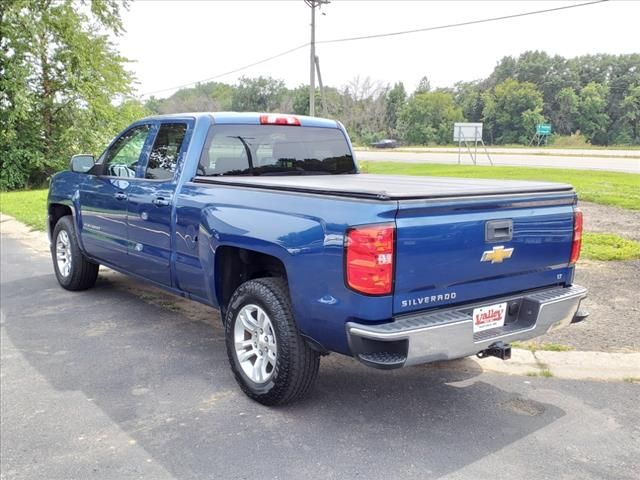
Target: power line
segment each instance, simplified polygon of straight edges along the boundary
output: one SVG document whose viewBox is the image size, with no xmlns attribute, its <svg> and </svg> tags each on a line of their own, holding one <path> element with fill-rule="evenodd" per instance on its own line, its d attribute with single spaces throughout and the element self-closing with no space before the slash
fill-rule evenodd
<svg viewBox="0 0 640 480">
<path fill-rule="evenodd" d="M 154 94 L 187 87 L 200 83 L 210 81 L 231 74 L 236 73 L 272 60 L 289 54 L 306 47 L 309 46 L 309 42 L 307 42 L 291 49 L 279 53 L 274 55 L 241 67 L 225 72 L 218 74 L 214 76 L 180 85 L 166 88 L 149 92 L 142 93 L 141 96 L 146 96 Z"/>
<path fill-rule="evenodd" d="M 321 40 L 315 42 L 318 44 L 326 44 L 378 38 L 424 32 L 438 30 L 453 28 L 471 25 L 498 21 L 533 15 L 541 14 L 575 8 L 606 2 L 610 0 L 596 0 L 589 2 L 528 12 L 503 16 L 444 25 L 439 26 L 427 27 L 401 31 L 378 34 L 365 35 L 361 36 L 340 38 L 327 40 Z"/>
<path fill-rule="evenodd" d="M 607 2 L 610 0 L 596 0 L 589 2 L 547 9 L 502 16 L 444 25 L 378 34 L 315 41 L 316 44 L 325 44 L 336 43 L 394 36 L 461 27 L 476 24 L 486 23 L 558 11 L 587 6 Z M 295 47 L 263 59 L 207 78 L 179 85 L 140 94 L 140 96 L 148 96 L 154 94 L 175 90 L 187 87 L 200 83 L 209 81 L 248 69 L 294 52 L 310 45 L 310 41 Z"/>
</svg>

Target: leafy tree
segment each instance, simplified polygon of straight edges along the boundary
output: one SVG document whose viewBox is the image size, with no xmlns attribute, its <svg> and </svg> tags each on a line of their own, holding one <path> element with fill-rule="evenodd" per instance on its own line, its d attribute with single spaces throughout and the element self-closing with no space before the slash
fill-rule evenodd
<svg viewBox="0 0 640 480">
<path fill-rule="evenodd" d="M 513 79 L 516 77 L 517 67 L 517 60 L 510 56 L 502 58 L 495 67 L 494 70 L 487 80 L 487 90 L 491 89 L 508 79 Z"/>
<path fill-rule="evenodd" d="M 418 87 L 417 87 L 415 92 L 416 94 L 430 92 L 431 90 L 431 86 L 430 81 L 427 76 L 423 76 L 419 82 Z"/>
<path fill-rule="evenodd" d="M 606 112 L 608 90 L 606 86 L 593 82 L 581 89 L 578 110 L 577 123 L 581 131 L 590 143 L 597 145 L 606 145 L 608 140 L 608 129 L 610 125 L 610 120 L 609 116 Z"/>
<path fill-rule="evenodd" d="M 522 54 L 517 58 L 506 57 L 501 60 L 487 80 L 480 82 L 480 87 L 485 93 L 506 80 L 511 79 L 535 84 L 543 96 L 543 115 L 553 124 L 556 131 L 563 134 L 576 127 L 577 113 L 569 114 L 574 109 L 569 102 L 573 100 L 568 93 L 568 87 L 577 93 L 590 83 L 597 83 L 608 88 L 605 112 L 609 118 L 609 125 L 607 129 L 607 143 L 624 143 L 635 141 L 625 116 L 624 100 L 633 87 L 640 84 L 640 54 L 631 54 L 619 55 L 603 54 L 589 55 L 568 59 L 558 56 L 551 56 L 544 52 L 536 51 L 529 51 Z M 601 135 L 597 142 L 605 142 Z M 561 98 L 565 103 L 559 104 Z"/>
<path fill-rule="evenodd" d="M 166 99 L 160 100 L 153 97 L 147 101 L 147 108 L 156 113 L 163 114 L 186 112 L 209 111 L 222 111 L 231 110 L 234 91 L 234 87 L 225 83 L 213 82 L 197 84 L 193 87 L 181 89 Z"/>
<path fill-rule="evenodd" d="M 407 96 L 405 88 L 402 82 L 394 84 L 394 86 L 386 93 L 385 120 L 386 128 L 390 135 L 394 137 L 398 135 L 397 127 L 399 113 L 404 105 Z"/>
<path fill-rule="evenodd" d="M 484 100 L 483 99 L 483 89 L 481 83 L 477 81 L 475 82 L 459 82 L 455 84 L 454 96 L 456 104 L 460 106 L 462 109 L 465 120 L 469 122 L 481 122 L 483 117 Z"/>
<path fill-rule="evenodd" d="M 496 86 L 493 92 L 488 92 L 484 94 L 485 105 L 483 110 L 484 120 L 488 127 L 491 139 L 497 143 L 526 143 L 535 132 L 535 125 L 544 121 L 542 110 L 543 101 L 542 96 L 534 84 L 527 82 L 520 82 L 509 78 Z"/>
<path fill-rule="evenodd" d="M 557 108 L 554 115 L 555 119 L 553 123 L 555 131 L 560 134 L 569 135 L 575 131 L 576 123 L 576 119 L 578 112 L 579 98 L 575 91 L 570 87 L 566 87 L 559 91 L 555 98 L 555 104 Z"/>
<path fill-rule="evenodd" d="M 613 57 L 610 62 L 609 79 L 607 84 L 608 90 L 606 111 L 611 121 L 607 135 L 608 139 L 607 143 L 631 143 L 634 137 L 626 118 L 628 103 L 625 102 L 626 98 L 636 86 L 640 85 L 640 54 L 631 54 L 629 55 L 622 55 Z"/>
<path fill-rule="evenodd" d="M 630 135 L 630 143 L 640 143 L 640 84 L 630 89 L 629 94 L 624 98 L 623 105 L 623 119 L 629 129 Z"/>
<path fill-rule="evenodd" d="M 399 113 L 398 122 L 398 128 L 403 138 L 410 143 L 417 144 L 427 144 L 431 143 L 446 144 L 451 142 L 454 122 L 463 121 L 462 109 L 456 105 L 452 94 L 447 92 L 435 92 L 426 92 L 414 94 L 406 103 Z"/>
<path fill-rule="evenodd" d="M 543 96 L 543 114 L 554 126 L 557 132 L 564 133 L 564 124 L 558 128 L 558 124 L 563 123 L 563 119 L 557 118 L 560 113 L 560 106 L 556 103 L 560 91 L 567 88 L 577 89 L 580 87 L 577 75 L 569 69 L 566 59 L 557 55 L 552 57 L 545 52 L 535 51 L 522 53 L 518 59 L 516 79 L 521 82 L 529 82 L 535 84 Z"/>
<path fill-rule="evenodd" d="M 270 77 L 261 77 L 253 78 L 244 77 L 240 78 L 239 83 L 234 92 L 232 103 L 232 110 L 239 111 L 274 112 L 280 110 L 286 93 L 286 88 L 283 81 L 274 79 Z"/>
<path fill-rule="evenodd" d="M 15 188 L 41 184 L 52 174 L 67 165 L 70 155 L 79 151 L 95 152 L 116 131 L 132 120 L 122 116 L 123 112 L 133 113 L 131 108 L 119 109 L 113 101 L 130 92 L 132 75 L 123 68 L 126 60 L 117 53 L 108 37 L 108 33 L 119 34 L 123 31 L 119 15 L 124 4 L 117 0 L 97 0 L 79 4 L 71 0 L 15 0 L 11 2 L 3 2 L 0 12 L 0 111 L 2 138 L 0 142 L 0 189 Z"/>
<path fill-rule="evenodd" d="M 309 115 L 309 85 L 300 85 L 300 86 L 288 92 L 288 96 L 291 97 L 291 112 L 300 115 Z M 315 95 L 315 103 L 317 112 L 321 112 L 322 100 L 320 90 L 316 88 Z M 335 89 L 325 87 L 325 95 L 327 95 L 327 91 L 335 92 Z"/>
</svg>

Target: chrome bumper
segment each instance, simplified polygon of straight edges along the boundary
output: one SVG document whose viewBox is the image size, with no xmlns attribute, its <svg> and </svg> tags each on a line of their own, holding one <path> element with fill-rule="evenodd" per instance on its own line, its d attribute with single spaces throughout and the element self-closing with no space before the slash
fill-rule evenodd
<svg viewBox="0 0 640 480">
<path fill-rule="evenodd" d="M 574 285 L 569 287 L 557 287 L 460 306 L 450 309 L 411 314 L 395 318 L 393 322 L 377 325 L 367 325 L 350 322 L 346 325 L 350 347 L 353 355 L 365 364 L 379 368 L 395 368 L 474 355 L 499 342 L 507 343 L 518 340 L 527 340 L 570 324 L 577 312 L 581 301 L 588 293 L 584 287 Z M 512 311 L 504 326 L 480 332 L 473 333 L 472 310 L 480 306 L 498 304 L 506 301 Z"/>
</svg>

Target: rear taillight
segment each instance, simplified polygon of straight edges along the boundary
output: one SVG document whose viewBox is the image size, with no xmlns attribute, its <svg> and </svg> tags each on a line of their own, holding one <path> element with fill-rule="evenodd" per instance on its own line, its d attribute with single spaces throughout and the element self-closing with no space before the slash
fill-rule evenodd
<svg viewBox="0 0 640 480">
<path fill-rule="evenodd" d="M 393 283 L 393 272 L 395 227 L 392 223 L 351 228 L 346 233 L 345 254 L 346 258 L 345 271 L 347 285 L 354 290 L 369 295 L 384 295 L 392 293 Z"/>
<path fill-rule="evenodd" d="M 571 255 L 569 263 L 574 265 L 578 260 L 580 256 L 583 228 L 583 214 L 580 209 L 576 208 L 574 211 L 574 217 L 573 238 Z"/>
<path fill-rule="evenodd" d="M 292 115 L 279 115 L 270 114 L 266 115 L 260 115 L 260 123 L 263 125 L 281 125 L 300 126 L 300 120 L 296 117 Z"/>
</svg>

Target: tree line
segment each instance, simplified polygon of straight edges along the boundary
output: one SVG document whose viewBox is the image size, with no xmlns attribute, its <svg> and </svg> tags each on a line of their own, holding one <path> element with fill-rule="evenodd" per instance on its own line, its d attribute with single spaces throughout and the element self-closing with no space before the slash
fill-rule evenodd
<svg viewBox="0 0 640 480">
<path fill-rule="evenodd" d="M 0 190 L 42 186 L 54 172 L 65 169 L 72 153 L 99 153 L 113 136 L 132 121 L 150 114 L 195 111 L 254 111 L 308 114 L 308 85 L 288 88 L 283 80 L 261 76 L 254 78 L 244 77 L 234 84 L 210 82 L 179 90 L 168 98 L 152 98 L 143 101 L 135 96 L 133 75 L 108 36 L 122 34 L 121 12 L 127 3 L 120 0 L 95 0 L 79 3 L 73 0 L 0 0 Z M 488 78 L 472 82 L 460 82 L 449 88 L 432 88 L 427 76 L 423 77 L 415 91 L 409 93 L 401 82 L 388 85 L 358 76 L 342 87 L 325 87 L 323 96 L 316 91 L 317 114 L 338 119 L 346 126 L 355 143 L 366 144 L 382 138 L 395 138 L 409 144 L 446 144 L 452 141 L 453 122 L 484 122 L 485 142 L 491 144 L 528 143 L 537 123 L 550 122 L 558 135 L 579 134 L 593 145 L 640 144 L 640 54 L 615 55 L 599 54 L 567 59 L 536 50 L 500 60 Z"/>
<path fill-rule="evenodd" d="M 485 142 L 491 144 L 527 144 L 534 134 L 536 123 L 551 123 L 554 132 L 559 135 L 581 134 L 586 142 L 595 145 L 640 144 L 640 54 L 614 55 L 603 54 L 582 56 L 568 59 L 538 51 L 528 51 L 516 58 L 506 57 L 500 60 L 488 78 L 471 82 L 459 82 L 450 88 L 432 88 L 427 76 L 423 77 L 415 91 L 409 93 L 401 81 L 389 86 L 358 76 L 341 88 L 325 87 L 325 105 L 316 113 L 341 120 L 357 143 L 368 143 L 386 137 L 393 137 L 409 144 L 451 144 L 454 122 L 484 122 Z M 206 83 L 180 90 L 165 100 L 152 98 L 145 105 L 154 113 L 170 113 L 183 111 L 236 110 L 308 114 L 308 85 L 303 85 L 290 90 L 282 80 L 261 76 L 256 78 L 243 77 L 234 85 L 216 82 Z M 316 94 L 316 105 L 323 105 L 319 89 Z"/>
</svg>

